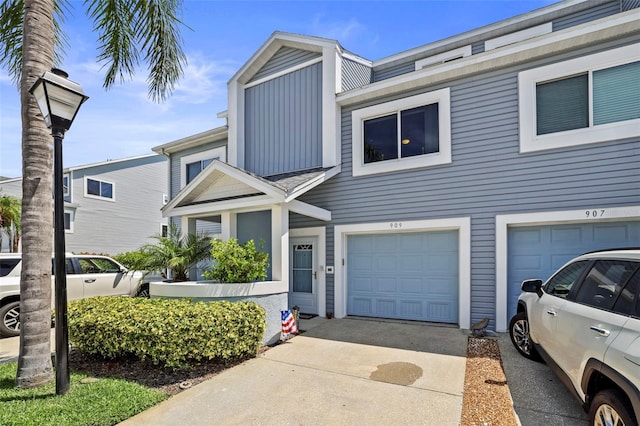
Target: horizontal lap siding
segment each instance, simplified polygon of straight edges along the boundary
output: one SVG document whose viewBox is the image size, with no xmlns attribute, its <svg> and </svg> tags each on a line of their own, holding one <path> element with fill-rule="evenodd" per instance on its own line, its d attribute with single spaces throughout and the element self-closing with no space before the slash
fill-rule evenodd
<svg viewBox="0 0 640 426">
<path fill-rule="evenodd" d="M 281 47 L 276 53 L 252 78 L 250 82 L 258 80 L 288 69 L 319 57 L 322 55 L 318 52 L 314 52 L 286 47 Z"/>
<path fill-rule="evenodd" d="M 614 1 L 608 2 L 568 16 L 554 20 L 553 25 L 553 32 L 574 26 L 619 13 L 621 7 L 620 0 L 616 0 Z"/>
<path fill-rule="evenodd" d="M 321 90 L 322 86 L 322 64 L 318 63 L 247 89 L 245 93 L 245 169 L 262 176 L 266 176 L 318 167 L 322 165 L 322 130 L 321 126 L 322 112 Z"/>
<path fill-rule="evenodd" d="M 331 235 L 334 225 L 374 222 L 420 220 L 469 216 L 471 220 L 471 245 L 472 323 L 487 316 L 495 321 L 495 216 L 501 214 L 578 209 L 605 206 L 640 205 L 640 139 L 587 145 L 546 152 L 519 154 L 517 73 L 521 70 L 540 66 L 590 52 L 578 51 L 568 55 L 457 82 L 451 84 L 452 164 L 422 169 L 355 178 L 351 176 L 351 111 L 373 103 L 342 109 L 342 173 L 303 196 L 301 200 L 332 211 Z M 318 222 L 295 218 L 291 226 L 318 226 Z M 327 295 L 333 296 L 333 276 L 327 276 Z M 327 246 L 327 254 L 332 256 L 334 249 L 332 240 Z M 609 44 L 600 47 L 603 51 L 618 46 Z M 327 302 L 330 311 L 333 305 L 333 298 Z M 393 100 L 389 98 L 377 102 Z"/>
</svg>

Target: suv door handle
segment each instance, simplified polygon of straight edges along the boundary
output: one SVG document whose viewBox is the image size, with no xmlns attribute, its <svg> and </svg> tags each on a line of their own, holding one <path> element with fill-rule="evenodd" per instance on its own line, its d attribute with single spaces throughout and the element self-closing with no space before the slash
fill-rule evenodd
<svg viewBox="0 0 640 426">
<path fill-rule="evenodd" d="M 85 279 L 84 282 L 87 283 L 92 283 L 96 281 L 96 279 Z"/>
<path fill-rule="evenodd" d="M 555 317 L 557 314 L 556 312 L 552 310 L 548 310 L 547 313 L 548 314 L 551 316 Z"/>
<path fill-rule="evenodd" d="M 591 326 L 590 329 L 594 333 L 604 337 L 608 337 L 610 335 L 610 331 L 605 329 L 600 328 L 595 326 Z"/>
</svg>

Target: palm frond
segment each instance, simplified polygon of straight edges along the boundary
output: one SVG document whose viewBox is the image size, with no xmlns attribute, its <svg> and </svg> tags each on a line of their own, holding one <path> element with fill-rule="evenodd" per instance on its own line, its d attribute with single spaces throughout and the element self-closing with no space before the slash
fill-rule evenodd
<svg viewBox="0 0 640 426">
<path fill-rule="evenodd" d="M 22 68 L 23 27 L 24 11 L 24 0 L 5 0 L 0 5 L 0 66 L 6 69 L 12 80 L 15 85 L 19 86 Z M 67 47 L 69 46 L 68 37 L 64 32 L 61 25 L 65 20 L 65 14 L 70 13 L 70 5 L 67 0 L 56 0 L 54 6 L 55 19 L 54 20 L 55 42 L 56 49 L 54 55 L 56 63 L 60 63 Z"/>
</svg>

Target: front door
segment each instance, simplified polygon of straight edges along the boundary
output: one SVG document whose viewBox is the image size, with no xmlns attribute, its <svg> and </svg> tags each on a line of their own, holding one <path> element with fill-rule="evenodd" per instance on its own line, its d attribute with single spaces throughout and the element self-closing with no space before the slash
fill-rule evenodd
<svg viewBox="0 0 640 426">
<path fill-rule="evenodd" d="M 317 243 L 315 238 L 293 238 L 290 244 L 290 268 L 289 303 L 290 307 L 298 306 L 301 313 L 314 314 L 318 314 L 317 301 L 317 292 L 316 247 Z"/>
</svg>

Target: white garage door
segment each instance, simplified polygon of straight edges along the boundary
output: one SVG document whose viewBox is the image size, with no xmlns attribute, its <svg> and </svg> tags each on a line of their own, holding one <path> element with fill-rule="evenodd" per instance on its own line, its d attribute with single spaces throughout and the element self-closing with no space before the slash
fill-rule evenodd
<svg viewBox="0 0 640 426">
<path fill-rule="evenodd" d="M 435 231 L 426 232 L 362 235 L 353 235 L 348 237 L 347 246 L 347 315 L 353 315 L 403 319 L 450 323 L 458 323 L 458 231 Z"/>
<path fill-rule="evenodd" d="M 635 247 L 640 246 L 640 222 L 636 221 L 629 222 L 616 222 L 586 223 L 562 225 L 517 227 L 509 228 L 508 236 L 508 319 L 515 314 L 518 297 L 521 291 L 520 287 L 523 280 L 539 278 L 545 280 L 562 265 L 576 256 L 591 251 L 610 248 Z"/>
</svg>

